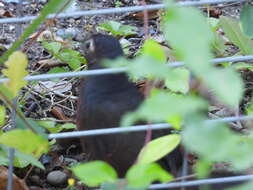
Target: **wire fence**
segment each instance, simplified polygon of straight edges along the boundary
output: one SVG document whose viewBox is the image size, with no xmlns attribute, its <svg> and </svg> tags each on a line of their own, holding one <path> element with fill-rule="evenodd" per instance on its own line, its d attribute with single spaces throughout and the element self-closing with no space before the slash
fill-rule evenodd
<svg viewBox="0 0 253 190">
<path fill-rule="evenodd" d="M 162 124 L 143 125 L 139 125 L 135 126 L 100 129 L 85 131 L 68 132 L 52 134 L 49 134 L 48 138 L 51 139 L 68 138 L 84 136 L 94 136 L 110 134 L 114 134 L 128 132 L 135 132 L 144 131 L 150 128 L 153 130 L 167 129 L 173 127 L 167 123 L 160 123 Z M 152 5 L 139 6 L 135 6 L 115 8 L 110 8 L 95 10 L 79 11 L 59 14 L 56 18 L 63 18 L 76 17 L 97 15 L 108 14 L 116 14 L 128 12 L 136 12 L 145 10 L 151 10 L 162 9 L 167 6 L 164 4 L 150 4 Z M 244 175 L 240 176 L 228 177 L 217 178 L 198 180 L 175 182 L 170 183 L 166 184 L 155 184 L 150 186 L 149 189 L 162 189 L 169 188 L 197 186 L 207 184 L 225 183 L 234 182 L 238 182 L 245 181 L 253 179 L 253 175 Z M 29 81 L 42 80 L 48 80 L 58 78 L 64 78 L 81 77 L 86 76 L 108 74 L 125 72 L 127 68 L 109 68 L 103 69 L 84 71 L 50 74 L 43 74 L 25 77 L 25 80 Z M 204 0 L 202 1 L 190 1 L 178 2 L 178 5 L 183 6 L 199 6 L 209 4 L 232 3 L 239 3 L 247 1 L 245 0 Z M 4 18 L 0 19 L 0 24 L 5 24 L 18 23 L 17 32 L 17 37 L 20 36 L 21 26 L 22 23 L 29 22 L 37 18 L 36 16 L 22 16 L 20 13 L 17 18 Z M 253 60 L 253 55 L 249 55 L 245 56 L 235 56 L 233 57 L 217 58 L 210 61 L 215 64 L 225 62 L 230 62 L 249 61 Z M 253 116 L 236 116 L 234 117 L 227 117 L 218 119 L 208 120 L 205 122 L 231 122 L 243 120 L 253 120 Z M 9 154 L 10 163 L 8 173 L 8 181 L 7 190 L 12 190 L 13 178 L 12 180 L 13 170 L 13 159 L 15 153 L 13 149 L 10 149 Z M 167 65 L 173 67 L 179 67 L 185 64 L 182 62 L 172 62 Z M 12 118 L 14 122 L 13 123 L 14 129 L 16 124 L 15 121 L 15 110 L 13 110 Z M 7 77 L 0 80 L 0 84 L 1 83 L 8 81 Z M 56 15 L 52 14 L 47 17 L 52 18 Z M 19 4 L 23 1 L 19 0 Z"/>
<path fill-rule="evenodd" d="M 151 4 L 153 5 L 137 6 L 121 7 L 115 8 L 111 8 L 95 10 L 82 11 L 78 11 L 67 13 L 62 13 L 58 15 L 57 14 L 57 18 L 64 18 L 75 17 L 86 16 L 99 15 L 112 14 L 116 14 L 128 12 L 134 12 L 143 11 L 144 9 L 149 10 L 154 10 L 166 8 L 164 4 Z M 202 1 L 190 1 L 178 2 L 177 4 L 181 6 L 197 6 L 209 4 L 227 3 L 234 2 L 243 2 L 247 0 L 204 0 Z M 15 23 L 19 23 L 28 22 L 33 20 L 37 18 L 36 16 L 24 16 L 26 17 L 14 18 L 8 18 L 0 19 L 0 24 Z M 56 14 L 52 14 L 47 17 L 49 18 L 54 18 Z"/>
</svg>

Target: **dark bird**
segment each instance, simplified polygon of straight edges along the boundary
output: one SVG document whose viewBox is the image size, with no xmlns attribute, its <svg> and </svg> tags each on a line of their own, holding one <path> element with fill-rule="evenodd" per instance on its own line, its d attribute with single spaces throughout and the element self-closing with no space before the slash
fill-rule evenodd
<svg viewBox="0 0 253 190">
<path fill-rule="evenodd" d="M 133 111 L 143 102 L 144 98 L 134 83 L 130 82 L 126 74 L 122 73 L 120 74 L 108 74 L 96 76 L 89 76 L 82 82 L 80 90 L 77 115 L 77 120 L 78 130 L 83 130 L 98 129 L 118 127 L 120 124 L 120 120 L 125 113 Z M 133 133 L 129 133 L 109 135 L 105 135 L 81 138 L 81 142 L 85 152 L 90 154 L 90 160 L 104 160 L 113 166 L 117 171 L 120 177 L 124 177 L 127 170 L 135 161 L 141 148 L 143 147 L 145 139 L 145 132 L 137 132 Z M 111 36 L 101 34 L 97 34 L 92 36 L 90 44 L 89 44 L 91 51 L 88 56 L 92 61 L 94 63 L 88 69 L 98 69 L 103 68 L 101 61 L 105 59 L 112 60 L 121 56 L 123 56 L 123 51 L 118 40 Z M 176 168 L 176 164 L 181 163 L 179 150 L 173 152 L 169 159 L 165 159 L 162 161 L 164 165 L 168 165 L 170 169 Z M 153 138 L 156 137 L 168 134 L 170 132 L 168 131 L 159 131 L 153 132 Z"/>
<path fill-rule="evenodd" d="M 94 76 L 90 76 L 83 80 L 80 89 L 77 116 L 77 120 L 78 130 L 86 130 L 119 127 L 120 121 L 123 115 L 128 112 L 133 111 L 142 103 L 144 99 L 143 95 L 139 92 L 135 84 L 129 81 L 127 75 L 123 73 L 119 74 L 110 74 Z M 85 153 L 90 154 L 90 160 L 104 160 L 113 166 L 117 171 L 120 177 L 124 177 L 126 172 L 129 168 L 135 162 L 139 152 L 144 144 L 146 133 L 144 132 L 137 132 L 131 133 L 105 135 L 98 136 L 81 138 L 81 142 Z M 105 59 L 114 59 L 123 56 L 123 51 L 118 40 L 113 37 L 108 35 L 97 34 L 92 36 L 91 42 L 89 44 L 91 51 L 88 56 L 92 64 L 89 65 L 89 69 L 98 69 L 103 68 L 101 61 Z M 159 161 L 163 168 L 173 173 L 178 172 L 182 165 L 182 155 L 180 149 L 178 148 L 171 153 Z M 232 183 L 226 183 L 188 187 L 184 188 L 187 190 L 194 190 L 207 188 L 211 190 L 223 190 L 229 187 L 233 187 L 244 182 L 236 182 Z M 234 176 L 235 174 L 227 172 L 212 172 L 210 176 L 212 178 Z M 168 134 L 170 130 L 152 131 L 152 138 L 154 138 Z M 182 188 L 173 188 L 173 190 L 178 190 Z"/>
</svg>

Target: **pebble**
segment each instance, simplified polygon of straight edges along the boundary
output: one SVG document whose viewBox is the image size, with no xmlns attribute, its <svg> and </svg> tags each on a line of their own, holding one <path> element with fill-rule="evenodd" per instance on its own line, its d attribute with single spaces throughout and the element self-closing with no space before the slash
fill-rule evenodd
<svg viewBox="0 0 253 190">
<path fill-rule="evenodd" d="M 30 177 L 31 182 L 32 182 L 37 185 L 40 185 L 40 177 L 38 175 L 34 175 Z"/>
<path fill-rule="evenodd" d="M 66 174 L 63 172 L 59 170 L 54 171 L 50 172 L 47 176 L 47 182 L 52 185 L 57 186 L 59 186 L 65 184 L 67 181 L 67 174 Z"/>
<path fill-rule="evenodd" d="M 77 29 L 73 28 L 68 28 L 66 29 L 60 29 L 56 32 L 57 36 L 59 36 L 64 39 L 72 39 L 76 36 L 78 32 Z"/>
</svg>

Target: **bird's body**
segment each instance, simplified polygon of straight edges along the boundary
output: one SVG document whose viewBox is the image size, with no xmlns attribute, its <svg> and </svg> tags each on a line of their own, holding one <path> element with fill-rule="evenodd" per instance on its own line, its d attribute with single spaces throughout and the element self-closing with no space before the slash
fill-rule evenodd
<svg viewBox="0 0 253 190">
<path fill-rule="evenodd" d="M 143 99 L 142 95 L 137 91 L 136 87 L 126 81 L 115 89 L 111 88 L 104 89 L 104 87 L 112 86 L 106 83 L 111 83 L 111 80 L 116 80 L 118 84 L 119 80 L 125 81 L 126 76 L 122 75 L 109 76 L 103 75 L 105 76 L 93 77 L 84 82 L 83 86 L 82 97 L 86 97 L 79 102 L 80 106 L 79 110 L 82 117 L 80 121 L 79 129 L 83 129 L 87 130 L 92 129 L 97 129 L 118 127 L 120 124 L 120 119 L 126 112 L 135 110 L 142 101 Z M 90 155 L 91 159 L 102 160 L 109 162 L 122 176 L 128 168 L 133 164 L 138 154 L 140 149 L 143 145 L 145 136 L 141 133 L 128 133 L 126 134 L 104 135 L 82 139 L 85 149 Z"/>
<path fill-rule="evenodd" d="M 127 75 L 122 73 L 123 74 L 110 74 L 95 76 L 90 76 L 85 79 L 81 85 L 81 90 L 79 98 L 77 118 L 78 130 L 84 130 L 97 129 L 118 127 L 120 125 L 120 121 L 123 115 L 129 112 L 136 110 L 143 101 L 144 99 L 143 95 L 139 92 L 135 84 L 129 81 Z M 120 177 L 124 177 L 127 170 L 135 161 L 141 148 L 143 147 L 145 140 L 145 132 L 136 132 L 134 133 L 130 133 L 107 135 L 103 135 L 99 136 L 82 138 L 81 140 L 84 147 L 84 151 L 90 154 L 90 158 L 93 160 L 102 160 L 106 161 L 116 169 Z M 89 69 L 95 69 L 102 68 L 101 63 L 101 59 L 113 59 L 123 55 L 123 52 L 118 41 L 114 38 L 110 36 L 98 34 L 93 37 L 93 43 L 95 62 Z M 153 136 L 161 136 L 169 133 L 169 131 L 161 131 L 157 132 L 153 132 Z M 174 159 L 173 157 L 170 161 Z"/>
</svg>

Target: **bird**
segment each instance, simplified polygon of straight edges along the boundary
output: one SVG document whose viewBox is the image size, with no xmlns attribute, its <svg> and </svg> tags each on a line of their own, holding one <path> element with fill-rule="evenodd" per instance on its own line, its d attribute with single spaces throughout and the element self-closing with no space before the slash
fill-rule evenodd
<svg viewBox="0 0 253 190">
<path fill-rule="evenodd" d="M 144 100 L 144 95 L 140 92 L 135 84 L 130 81 L 126 73 L 118 73 L 116 74 L 106 74 L 95 76 L 88 76 L 81 82 L 78 102 L 77 117 L 77 127 L 79 131 L 86 130 L 112 128 L 120 126 L 120 122 L 124 114 L 136 110 Z M 144 144 L 146 133 L 144 132 L 136 132 L 132 133 L 128 133 L 105 135 L 90 137 L 81 137 L 81 143 L 84 151 L 89 154 L 89 160 L 102 160 L 107 162 L 116 169 L 119 177 L 124 177 L 128 169 L 134 164 L 139 153 Z M 90 41 L 87 46 L 90 50 L 87 57 L 89 62 L 88 69 L 91 70 L 104 68 L 102 63 L 105 59 L 110 60 L 114 60 L 120 57 L 124 56 L 123 50 L 118 40 L 112 36 L 98 33 L 99 34 L 93 34 Z M 170 154 L 168 158 L 161 161 L 161 164 L 169 169 L 176 168 L 176 165 L 181 165 L 181 152 L 177 149 Z M 165 135 L 169 133 L 169 130 L 165 130 L 161 131 L 153 131 L 153 138 Z"/>
<path fill-rule="evenodd" d="M 82 80 L 80 87 L 80 92 L 78 100 L 77 119 L 77 127 L 79 131 L 86 130 L 110 128 L 118 127 L 124 114 L 136 110 L 144 100 L 143 94 L 139 91 L 135 84 L 129 80 L 128 76 L 124 73 L 118 73 L 116 74 L 107 74 L 95 76 L 89 76 Z M 145 132 L 136 132 L 134 133 L 126 133 L 86 137 L 80 137 L 81 144 L 85 153 L 89 154 L 89 160 L 102 160 L 107 162 L 117 171 L 119 178 L 123 178 L 130 167 L 134 164 L 139 153 L 144 144 L 146 135 Z M 111 35 L 99 34 L 94 34 L 86 45 L 89 47 L 85 48 L 90 50 L 87 56 L 89 64 L 89 70 L 105 68 L 102 63 L 104 59 L 113 60 L 124 55 L 122 48 L 118 40 Z M 173 173 L 179 173 L 182 167 L 183 157 L 182 150 L 178 147 L 159 161 L 159 164 L 165 169 Z M 207 185 L 198 185 L 184 188 L 187 190 L 194 190 L 208 188 L 211 190 L 224 190 L 229 187 L 234 187 L 237 185 L 243 184 L 245 182 L 235 182 L 233 183 L 226 183 Z M 210 176 L 211 178 L 228 177 L 238 175 L 233 173 L 225 171 L 220 172 L 211 172 Z M 165 135 L 171 132 L 170 130 L 159 130 L 152 132 L 152 139 Z M 179 190 L 182 188 L 172 188 L 172 190 Z"/>
</svg>

